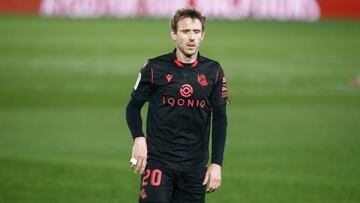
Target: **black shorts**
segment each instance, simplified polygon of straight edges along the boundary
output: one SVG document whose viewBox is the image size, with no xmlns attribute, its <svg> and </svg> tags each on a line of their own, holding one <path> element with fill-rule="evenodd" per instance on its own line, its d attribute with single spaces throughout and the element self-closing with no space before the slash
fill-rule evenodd
<svg viewBox="0 0 360 203">
<path fill-rule="evenodd" d="M 150 161 L 147 166 L 141 178 L 141 186 L 139 200 L 140 203 L 205 203 L 205 192 L 206 186 L 202 184 L 204 180 L 206 171 L 205 166 L 203 169 L 189 172 L 185 172 L 166 169 L 155 162 Z"/>
</svg>

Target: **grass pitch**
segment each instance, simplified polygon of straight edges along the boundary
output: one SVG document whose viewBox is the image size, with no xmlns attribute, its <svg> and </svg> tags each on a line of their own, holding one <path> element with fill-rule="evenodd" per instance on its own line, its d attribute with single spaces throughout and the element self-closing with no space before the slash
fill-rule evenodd
<svg viewBox="0 0 360 203">
<path fill-rule="evenodd" d="M 142 19 L 114 20 L 105 19 L 99 20 L 44 19 L 33 17 L 11 17 L 1 16 L 0 25 L 0 202 L 8 203 L 69 202 L 100 202 L 129 203 L 136 202 L 139 190 L 139 176 L 132 174 L 129 165 L 132 141 L 124 119 L 124 109 L 140 69 L 146 59 L 171 51 L 174 45 L 169 36 L 167 21 Z M 360 203 L 360 88 L 351 85 L 351 81 L 360 76 L 360 26 L 359 22 L 323 21 L 314 24 L 306 23 L 239 21 L 210 21 L 207 25 L 206 37 L 201 50 L 201 54 L 221 61 L 227 75 L 231 104 L 228 108 L 229 124 L 221 190 L 207 196 L 207 203 L 225 202 L 260 203 Z"/>
</svg>

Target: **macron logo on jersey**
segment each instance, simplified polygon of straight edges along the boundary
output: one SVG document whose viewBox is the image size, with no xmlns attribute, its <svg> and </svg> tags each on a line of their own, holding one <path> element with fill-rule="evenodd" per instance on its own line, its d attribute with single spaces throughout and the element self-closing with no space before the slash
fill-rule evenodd
<svg viewBox="0 0 360 203">
<path fill-rule="evenodd" d="M 169 84 L 171 82 L 173 75 L 171 74 L 166 74 L 166 76 L 165 76 Z"/>
</svg>

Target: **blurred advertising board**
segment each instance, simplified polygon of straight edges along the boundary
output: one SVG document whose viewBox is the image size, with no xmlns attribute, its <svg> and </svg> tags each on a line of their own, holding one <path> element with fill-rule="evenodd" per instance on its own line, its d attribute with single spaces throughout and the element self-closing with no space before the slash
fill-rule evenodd
<svg viewBox="0 0 360 203">
<path fill-rule="evenodd" d="M 319 7 L 316 0 L 190 0 L 102 0 L 43 0 L 41 7 L 41 14 L 45 16 L 68 16 L 76 18 L 111 17 L 131 17 L 144 16 L 156 18 L 170 17 L 176 9 L 189 6 L 193 6 L 200 10 L 207 16 L 211 18 L 232 19 L 242 19 L 246 18 L 265 19 L 290 20 L 296 20 L 315 21 L 319 19 L 320 15 Z"/>
<path fill-rule="evenodd" d="M 360 0 L 0 0 L 0 14 L 39 14 L 43 16 L 63 16 L 75 18 L 95 18 L 102 17 L 125 18 L 141 17 L 164 18 L 170 17 L 176 9 L 190 6 L 195 7 L 200 10 L 207 16 L 211 18 L 228 19 L 243 19 L 247 18 L 260 19 L 315 21 L 320 18 L 335 18 L 356 19 L 360 20 Z"/>
<path fill-rule="evenodd" d="M 321 17 L 327 19 L 331 18 L 336 19 L 340 18 L 345 19 L 354 19 L 360 20 L 360 0 L 317 0 L 320 6 L 321 10 Z"/>
<path fill-rule="evenodd" d="M 40 5 L 44 2 L 41 0 L 0 0 L 0 14 L 33 14 L 37 15 L 39 12 Z"/>
</svg>

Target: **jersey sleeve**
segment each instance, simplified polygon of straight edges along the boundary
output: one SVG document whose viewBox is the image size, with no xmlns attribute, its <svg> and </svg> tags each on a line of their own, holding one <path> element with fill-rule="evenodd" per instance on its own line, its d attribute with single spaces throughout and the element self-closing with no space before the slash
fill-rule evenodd
<svg viewBox="0 0 360 203">
<path fill-rule="evenodd" d="M 227 87 L 226 78 L 223 70 L 219 64 L 219 67 L 216 73 L 215 82 L 215 86 L 211 95 L 211 100 L 210 100 L 212 108 L 213 107 L 219 106 L 221 105 L 225 105 L 229 104 L 228 94 Z"/>
<path fill-rule="evenodd" d="M 144 66 L 140 71 L 133 90 L 131 95 L 134 100 L 143 101 L 148 101 L 150 98 L 152 93 L 153 73 L 152 66 L 151 68 L 150 62 L 147 62 Z"/>
</svg>

